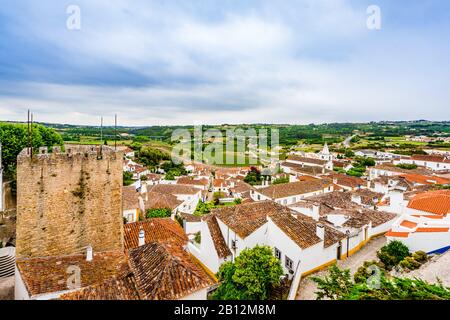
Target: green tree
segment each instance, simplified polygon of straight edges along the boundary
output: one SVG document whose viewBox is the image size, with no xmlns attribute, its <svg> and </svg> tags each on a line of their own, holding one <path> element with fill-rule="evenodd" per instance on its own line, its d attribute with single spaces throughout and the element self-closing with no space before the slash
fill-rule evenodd
<svg viewBox="0 0 450 320">
<path fill-rule="evenodd" d="M 326 298 L 334 300 L 446 300 L 450 299 L 450 288 L 441 286 L 443 284 L 430 284 L 420 279 L 396 278 L 398 277 L 389 278 L 382 272 L 379 276 L 379 285 L 375 286 L 369 286 L 366 280 L 358 283 L 351 282 L 350 269 L 342 270 L 335 266 L 329 269 L 329 274 L 323 278 L 317 277 L 312 277 L 312 280 L 317 284 L 319 291 L 316 292 L 318 300 Z"/>
<path fill-rule="evenodd" d="M 317 296 L 317 300 L 321 300 L 325 298 L 336 300 L 341 298 L 347 296 L 354 285 L 351 280 L 350 269 L 343 270 L 339 269 L 336 265 L 332 265 L 329 270 L 329 274 L 323 278 L 317 277 L 310 277 L 316 283 L 319 290 L 316 294 Z"/>
<path fill-rule="evenodd" d="M 28 137 L 27 126 L 23 124 L 4 123 L 0 123 L 0 140 L 2 144 L 2 162 L 5 169 L 5 176 L 7 179 L 15 181 L 17 156 L 22 150 L 28 146 Z M 38 147 L 48 146 L 51 152 L 52 147 L 57 145 L 63 147 L 63 141 L 61 136 L 53 129 L 45 127 L 41 125 L 33 125 L 31 140 L 35 153 Z"/>
<path fill-rule="evenodd" d="M 133 174 L 131 172 L 125 171 L 123 173 L 123 184 L 124 186 L 128 186 L 134 183 L 135 182 L 131 179 L 133 178 Z"/>
<path fill-rule="evenodd" d="M 262 179 L 261 176 L 261 172 L 255 167 L 251 167 L 250 171 L 249 171 L 244 179 L 245 182 L 251 185 L 257 185 L 261 184 Z"/>
<path fill-rule="evenodd" d="M 399 264 L 403 260 L 410 255 L 408 247 L 404 245 L 401 241 L 392 241 L 385 245 L 377 252 L 377 256 L 387 269 L 390 270 L 395 266 Z"/>
<path fill-rule="evenodd" d="M 240 300 L 244 299 L 255 300 L 262 300 L 267 299 L 271 288 L 280 284 L 280 278 L 283 274 L 283 270 L 279 259 L 274 256 L 270 247 L 266 246 L 257 246 L 251 249 L 244 249 L 235 260 L 235 262 L 226 262 L 220 268 L 217 274 L 218 278 L 221 283 L 213 295 L 213 299 L 222 300 Z"/>
<path fill-rule="evenodd" d="M 172 212 L 170 209 L 166 208 L 160 208 L 158 209 L 151 209 L 147 210 L 146 214 L 146 218 L 163 218 L 170 217 L 172 213 Z"/>
</svg>

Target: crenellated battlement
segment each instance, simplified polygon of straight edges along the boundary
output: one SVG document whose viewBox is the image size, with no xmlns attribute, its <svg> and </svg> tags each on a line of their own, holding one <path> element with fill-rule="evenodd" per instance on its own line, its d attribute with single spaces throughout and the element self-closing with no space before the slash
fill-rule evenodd
<svg viewBox="0 0 450 320">
<path fill-rule="evenodd" d="M 34 159 L 43 161 L 48 160 L 65 160 L 73 158 L 76 159 L 94 159 L 98 160 L 107 159 L 114 160 L 119 159 L 123 159 L 123 152 L 119 150 L 115 150 L 108 146 L 103 146 L 69 145 L 65 145 L 63 150 L 60 146 L 55 146 L 50 149 L 47 147 L 41 147 L 37 150 L 33 148 L 33 153 L 32 158 L 30 148 L 26 148 L 21 151 L 17 157 L 17 161 L 20 162 Z"/>
<path fill-rule="evenodd" d="M 55 146 L 51 152 L 45 147 L 33 150 L 32 157 L 28 148 L 24 149 L 17 157 L 17 256 L 24 258 L 71 254 L 78 251 L 87 246 L 91 246 L 97 251 L 121 250 L 123 245 L 122 191 L 123 177 L 122 169 L 123 161 L 123 153 L 106 146 L 82 146 L 66 145 L 63 150 Z"/>
</svg>

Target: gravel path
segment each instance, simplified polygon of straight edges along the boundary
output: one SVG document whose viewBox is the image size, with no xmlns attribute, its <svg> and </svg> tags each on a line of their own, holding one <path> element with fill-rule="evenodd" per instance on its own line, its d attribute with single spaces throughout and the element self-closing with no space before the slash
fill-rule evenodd
<svg viewBox="0 0 450 320">
<path fill-rule="evenodd" d="M 444 254 L 439 256 L 434 256 L 430 261 L 423 265 L 420 269 L 407 273 L 402 276 L 412 278 L 419 278 L 424 280 L 430 283 L 438 283 L 437 279 L 441 280 L 444 286 L 450 287 L 450 251 L 448 251 Z"/>
<path fill-rule="evenodd" d="M 337 266 L 342 269 L 350 269 L 352 276 L 356 271 L 363 263 L 365 261 L 376 260 L 376 253 L 382 246 L 386 244 L 386 238 L 382 235 L 371 240 L 361 249 L 356 253 L 351 256 L 347 259 L 342 261 L 337 261 Z M 317 289 L 316 284 L 309 278 L 312 276 L 317 276 L 321 277 L 327 274 L 327 269 L 323 270 L 308 276 L 301 281 L 297 297 L 297 300 L 316 300 L 316 295 L 315 293 Z"/>
</svg>

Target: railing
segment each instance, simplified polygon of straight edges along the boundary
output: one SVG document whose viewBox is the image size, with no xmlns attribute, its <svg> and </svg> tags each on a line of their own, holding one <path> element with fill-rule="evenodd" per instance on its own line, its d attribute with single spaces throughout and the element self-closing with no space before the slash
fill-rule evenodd
<svg viewBox="0 0 450 320">
<path fill-rule="evenodd" d="M 292 282 L 288 296 L 288 300 L 295 300 L 297 295 L 298 288 L 300 284 L 300 282 L 302 278 L 302 274 L 300 266 L 300 260 L 297 265 L 296 269 Z"/>
</svg>

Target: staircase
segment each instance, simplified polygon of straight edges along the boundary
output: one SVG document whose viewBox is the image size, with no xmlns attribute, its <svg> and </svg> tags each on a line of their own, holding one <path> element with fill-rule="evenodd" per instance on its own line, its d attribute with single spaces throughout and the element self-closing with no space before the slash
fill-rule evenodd
<svg viewBox="0 0 450 320">
<path fill-rule="evenodd" d="M 13 247 L 7 247 L 5 248 L 1 248 L 0 251 L 0 279 L 12 276 L 14 276 L 15 272 L 15 248 Z"/>
</svg>

